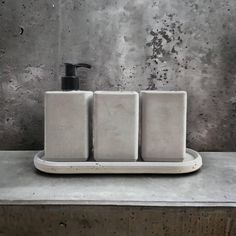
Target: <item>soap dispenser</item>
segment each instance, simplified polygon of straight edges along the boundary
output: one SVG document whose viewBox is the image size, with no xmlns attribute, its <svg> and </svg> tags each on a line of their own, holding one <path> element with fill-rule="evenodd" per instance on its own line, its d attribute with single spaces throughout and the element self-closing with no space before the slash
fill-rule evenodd
<svg viewBox="0 0 236 236">
<path fill-rule="evenodd" d="M 79 78 L 76 74 L 76 69 L 79 67 L 84 67 L 90 69 L 90 65 L 82 63 L 78 64 L 65 63 L 65 76 L 62 77 L 61 82 L 61 87 L 62 91 L 49 91 L 45 92 L 45 159 L 52 161 L 86 161 L 89 156 L 89 136 L 90 107 L 93 95 L 92 91 L 80 91 L 79 82 Z"/>
</svg>

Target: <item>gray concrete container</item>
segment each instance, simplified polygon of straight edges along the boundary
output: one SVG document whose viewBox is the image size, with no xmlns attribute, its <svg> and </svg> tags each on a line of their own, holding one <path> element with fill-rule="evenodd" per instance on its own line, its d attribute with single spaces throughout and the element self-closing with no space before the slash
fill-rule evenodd
<svg viewBox="0 0 236 236">
<path fill-rule="evenodd" d="M 186 149 L 186 122 L 187 100 L 187 93 L 183 91 L 141 91 L 142 111 L 142 157 L 144 161 L 183 161 L 185 155 Z"/>
<path fill-rule="evenodd" d="M 99 91 L 94 93 L 94 125 L 93 129 L 94 135 L 94 157 L 96 161 L 136 161 L 138 158 L 138 138 L 139 116 L 139 96 L 137 92 L 115 92 Z"/>
</svg>

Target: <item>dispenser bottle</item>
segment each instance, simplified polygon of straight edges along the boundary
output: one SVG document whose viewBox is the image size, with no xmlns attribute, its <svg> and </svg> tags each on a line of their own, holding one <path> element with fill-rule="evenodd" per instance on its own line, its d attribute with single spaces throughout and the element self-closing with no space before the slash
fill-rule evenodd
<svg viewBox="0 0 236 236">
<path fill-rule="evenodd" d="M 90 107 L 93 95 L 92 91 L 79 91 L 79 78 L 76 74 L 76 68 L 80 67 L 91 68 L 91 66 L 83 63 L 75 64 L 65 63 L 65 75 L 62 79 L 61 84 L 62 91 L 47 91 L 45 94 L 45 159 L 53 161 L 86 161 L 89 156 L 89 122 L 90 118 L 89 115 Z"/>
</svg>

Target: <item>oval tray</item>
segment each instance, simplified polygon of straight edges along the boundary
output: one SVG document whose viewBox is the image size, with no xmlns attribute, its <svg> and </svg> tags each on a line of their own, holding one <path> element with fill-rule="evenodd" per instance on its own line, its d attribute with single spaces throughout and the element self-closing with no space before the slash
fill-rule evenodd
<svg viewBox="0 0 236 236">
<path fill-rule="evenodd" d="M 186 149 L 186 155 L 183 162 L 146 162 L 142 161 L 132 162 L 93 162 L 89 161 L 81 162 L 56 162 L 44 160 L 44 151 L 39 151 L 34 157 L 34 164 L 37 169 L 43 172 L 57 174 L 180 174 L 193 172 L 201 168 L 202 164 L 202 159 L 199 153 L 191 149 Z"/>
</svg>

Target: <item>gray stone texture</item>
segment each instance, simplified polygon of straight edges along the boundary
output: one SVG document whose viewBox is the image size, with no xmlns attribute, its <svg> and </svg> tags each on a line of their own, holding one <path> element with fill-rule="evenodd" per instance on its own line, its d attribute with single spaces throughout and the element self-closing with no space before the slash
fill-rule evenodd
<svg viewBox="0 0 236 236">
<path fill-rule="evenodd" d="M 188 113 L 187 146 L 200 151 L 236 151 L 236 89 L 235 85 L 236 67 L 236 2 L 232 0 L 216 0 L 212 1 L 198 0 L 128 0 L 113 1 L 103 0 L 59 0 L 25 1 L 4 0 L 0 1 L 0 80 L 1 86 L 0 111 L 0 131 L 1 149 L 43 149 L 43 93 L 47 90 L 60 89 L 60 80 L 59 76 L 63 71 L 63 62 L 87 62 L 93 64 L 93 69 L 89 73 L 83 69 L 80 73 L 82 90 L 184 90 L 188 92 Z"/>
<path fill-rule="evenodd" d="M 66 235 L 75 236 L 110 236 L 114 235 L 123 236 L 153 236 L 158 235 L 173 236 L 224 236 L 222 235 L 232 236 L 236 236 L 236 225 L 235 221 L 236 215 L 236 208 L 216 208 L 172 207 L 165 208 L 161 207 L 132 207 L 128 206 L 124 207 L 120 206 L 91 206 L 67 205 L 63 206 L 51 205 L 44 205 L 40 206 L 30 205 L 25 206 L 19 205 L 8 205 L 4 206 L 0 206 L 0 234 L 4 236 L 29 236 L 33 235 L 38 236 L 43 236 L 47 235 L 56 236 L 62 236 Z"/>
<path fill-rule="evenodd" d="M 0 5 L 0 67 L 0 131 L 1 149 L 37 149 L 43 147 L 43 105 L 44 91 L 57 88 L 57 68 L 58 60 L 58 6 L 55 2 L 54 8 L 50 1 L 1 0 Z"/>
<path fill-rule="evenodd" d="M 236 153 L 201 153 L 204 159 L 204 164 L 201 170 L 197 173 L 182 175 L 103 175 L 96 176 L 86 175 L 50 175 L 36 171 L 33 167 L 32 156 L 37 152 L 33 151 L 9 151 L 0 153 L 0 236 L 24 236 L 53 235 L 58 236 L 62 235 L 97 236 L 147 236 L 151 235 L 166 236 L 236 236 Z"/>
</svg>

